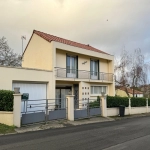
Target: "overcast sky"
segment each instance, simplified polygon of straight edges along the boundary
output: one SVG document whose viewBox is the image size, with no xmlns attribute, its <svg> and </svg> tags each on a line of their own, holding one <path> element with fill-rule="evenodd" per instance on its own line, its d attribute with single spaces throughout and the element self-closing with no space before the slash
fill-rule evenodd
<svg viewBox="0 0 150 150">
<path fill-rule="evenodd" d="M 114 55 L 119 55 L 124 46 L 128 52 L 140 47 L 148 62 L 150 59 L 150 0 L 0 0 L 0 37 L 4 36 L 6 37 L 11 48 L 17 53 L 21 53 L 22 49 L 21 42 L 21 36 L 25 35 L 27 39 L 24 42 L 24 49 L 34 29 L 58 36 L 64 38 L 85 44 L 89 44 L 101 50 Z"/>
</svg>

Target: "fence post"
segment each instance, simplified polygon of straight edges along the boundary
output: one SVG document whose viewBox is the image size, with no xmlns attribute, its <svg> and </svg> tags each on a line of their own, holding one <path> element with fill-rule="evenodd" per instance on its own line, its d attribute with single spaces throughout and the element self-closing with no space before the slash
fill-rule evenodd
<svg viewBox="0 0 150 150">
<path fill-rule="evenodd" d="M 106 96 L 101 96 L 101 101 L 100 106 L 101 104 L 100 108 L 101 106 L 101 113 L 103 117 L 107 117 L 107 101 Z"/>
<path fill-rule="evenodd" d="M 68 120 L 73 121 L 74 121 L 74 95 L 66 95 L 67 101 L 67 108 L 68 116 Z"/>
<path fill-rule="evenodd" d="M 13 122 L 14 126 L 21 127 L 21 98 L 22 94 L 13 94 L 14 98 L 13 114 Z"/>
<path fill-rule="evenodd" d="M 131 115 L 131 98 L 129 98 L 129 115 Z"/>
<path fill-rule="evenodd" d="M 90 107 L 89 100 L 88 98 L 87 109 L 88 112 L 86 113 L 88 114 L 88 118 L 90 118 Z"/>
<path fill-rule="evenodd" d="M 148 114 L 148 98 L 146 98 L 146 111 Z"/>
<path fill-rule="evenodd" d="M 46 115 L 45 122 L 47 125 L 48 117 L 48 99 L 46 99 Z"/>
</svg>

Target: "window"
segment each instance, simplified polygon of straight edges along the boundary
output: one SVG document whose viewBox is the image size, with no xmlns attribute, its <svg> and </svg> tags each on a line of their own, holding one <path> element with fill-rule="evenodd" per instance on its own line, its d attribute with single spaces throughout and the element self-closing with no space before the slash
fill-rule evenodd
<svg viewBox="0 0 150 150">
<path fill-rule="evenodd" d="M 77 71 L 77 56 L 68 56 L 67 54 L 67 60 L 66 64 L 67 72 L 67 77 L 76 77 Z"/>
<path fill-rule="evenodd" d="M 101 92 L 105 92 L 106 94 L 106 86 L 91 86 L 91 94 L 101 94 Z"/>
<path fill-rule="evenodd" d="M 98 62 L 100 61 L 96 60 L 91 60 L 90 66 L 91 70 L 90 68 L 91 75 L 91 79 L 98 79 L 98 71 L 99 73 L 98 65 L 99 67 Z"/>
</svg>

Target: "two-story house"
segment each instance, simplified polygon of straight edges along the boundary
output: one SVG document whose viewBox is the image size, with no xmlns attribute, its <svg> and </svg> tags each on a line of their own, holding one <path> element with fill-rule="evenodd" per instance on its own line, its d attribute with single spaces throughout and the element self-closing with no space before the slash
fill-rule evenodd
<svg viewBox="0 0 150 150">
<path fill-rule="evenodd" d="M 26 48 L 23 55 L 22 63 L 22 67 L 29 68 L 33 68 L 52 71 L 52 82 L 46 88 L 52 87 L 48 98 L 64 98 L 67 94 L 71 92 L 75 96 L 75 100 L 80 99 L 84 100 L 91 99 L 96 99 L 97 96 L 101 96 L 101 92 L 103 92 L 114 97 L 115 93 L 115 86 L 113 78 L 114 70 L 114 56 L 110 55 L 89 45 L 82 44 L 58 37 L 49 34 L 34 30 L 32 35 Z"/>
</svg>

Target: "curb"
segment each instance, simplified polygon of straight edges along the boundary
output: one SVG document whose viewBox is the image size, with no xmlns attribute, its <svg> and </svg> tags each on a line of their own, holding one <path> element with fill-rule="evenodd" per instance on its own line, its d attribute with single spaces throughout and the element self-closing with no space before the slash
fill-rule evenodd
<svg viewBox="0 0 150 150">
<path fill-rule="evenodd" d="M 133 115 L 121 117 L 115 116 L 117 117 L 112 117 L 114 116 L 110 117 L 117 121 L 118 120 L 131 119 L 133 118 L 146 117 L 150 116 L 150 114 L 142 114 L 138 115 Z"/>
</svg>

